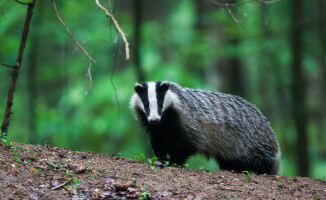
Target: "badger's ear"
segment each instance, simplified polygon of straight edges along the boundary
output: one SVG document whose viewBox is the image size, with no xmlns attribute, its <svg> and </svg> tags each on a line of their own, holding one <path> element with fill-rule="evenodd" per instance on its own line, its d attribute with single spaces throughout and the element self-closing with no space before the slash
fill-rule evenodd
<svg viewBox="0 0 326 200">
<path fill-rule="evenodd" d="M 161 81 L 160 88 L 162 91 L 167 91 L 169 88 L 169 82 L 167 81 L 163 81 L 162 83 Z"/>
<path fill-rule="evenodd" d="M 134 89 L 136 93 L 140 93 L 143 89 L 143 85 L 142 85 L 138 83 L 136 83 Z"/>
</svg>

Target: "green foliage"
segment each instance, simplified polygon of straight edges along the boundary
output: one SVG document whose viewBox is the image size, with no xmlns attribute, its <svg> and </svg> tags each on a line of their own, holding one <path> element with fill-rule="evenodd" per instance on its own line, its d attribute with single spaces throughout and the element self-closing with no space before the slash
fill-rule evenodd
<svg viewBox="0 0 326 200">
<path fill-rule="evenodd" d="M 141 199 L 145 199 L 143 200 L 149 199 L 149 197 L 150 193 L 145 189 L 142 189 L 142 193 L 140 193 L 140 194 Z"/>
<path fill-rule="evenodd" d="M 79 182 L 78 178 L 74 178 L 73 181 L 73 182 L 76 188 L 77 187 L 78 187 L 80 183 Z"/>
<path fill-rule="evenodd" d="M 242 171 L 242 173 L 246 174 L 246 179 L 249 181 L 254 178 L 252 175 L 253 174 L 248 171 Z"/>
</svg>

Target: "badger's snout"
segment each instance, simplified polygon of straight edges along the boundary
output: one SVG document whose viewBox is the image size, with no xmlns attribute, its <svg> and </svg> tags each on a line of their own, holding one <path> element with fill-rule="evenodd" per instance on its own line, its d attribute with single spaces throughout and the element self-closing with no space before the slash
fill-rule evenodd
<svg viewBox="0 0 326 200">
<path fill-rule="evenodd" d="M 149 118 L 149 123 L 152 125 L 156 125 L 160 123 L 160 118 L 151 118 L 150 120 Z"/>
</svg>

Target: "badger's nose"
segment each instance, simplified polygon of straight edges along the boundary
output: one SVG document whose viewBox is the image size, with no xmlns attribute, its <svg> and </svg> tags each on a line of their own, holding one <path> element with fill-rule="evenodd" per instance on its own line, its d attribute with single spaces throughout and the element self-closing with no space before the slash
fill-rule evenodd
<svg viewBox="0 0 326 200">
<path fill-rule="evenodd" d="M 159 124 L 160 120 L 159 118 L 152 118 L 154 119 L 150 119 L 149 122 L 150 124 L 154 125 Z"/>
</svg>

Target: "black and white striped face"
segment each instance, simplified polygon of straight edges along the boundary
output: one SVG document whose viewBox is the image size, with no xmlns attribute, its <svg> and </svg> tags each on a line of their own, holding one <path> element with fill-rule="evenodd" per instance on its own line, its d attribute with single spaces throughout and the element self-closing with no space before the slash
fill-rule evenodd
<svg viewBox="0 0 326 200">
<path fill-rule="evenodd" d="M 169 91 L 169 84 L 166 80 L 162 82 L 158 81 L 159 82 L 148 82 L 140 84 L 138 83 L 135 84 L 135 92 L 130 101 L 131 108 L 139 110 L 143 112 L 146 116 L 150 124 L 159 124 L 161 119 L 162 113 L 173 103 L 170 101 L 165 101 L 167 92 L 169 94 L 168 89 Z"/>
</svg>

